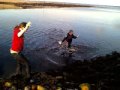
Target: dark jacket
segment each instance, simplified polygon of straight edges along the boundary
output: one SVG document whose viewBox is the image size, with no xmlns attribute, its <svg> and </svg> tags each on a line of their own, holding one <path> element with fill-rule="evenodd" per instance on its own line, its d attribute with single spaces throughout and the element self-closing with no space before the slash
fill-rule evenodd
<svg viewBox="0 0 120 90">
<path fill-rule="evenodd" d="M 68 32 L 67 37 L 66 37 L 61 41 L 64 42 L 65 40 L 69 43 L 71 43 L 73 38 L 76 39 L 77 37 L 72 34 L 71 36 Z"/>
</svg>

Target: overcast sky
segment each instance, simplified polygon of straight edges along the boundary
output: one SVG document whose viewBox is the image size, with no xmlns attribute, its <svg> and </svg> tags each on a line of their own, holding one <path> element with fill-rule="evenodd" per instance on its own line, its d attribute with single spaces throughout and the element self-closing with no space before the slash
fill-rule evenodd
<svg viewBox="0 0 120 90">
<path fill-rule="evenodd" d="M 31 0 L 34 1 L 49 1 L 62 2 L 66 2 L 77 3 L 90 4 L 94 4 L 103 5 L 107 5 L 120 6 L 120 0 Z"/>
</svg>

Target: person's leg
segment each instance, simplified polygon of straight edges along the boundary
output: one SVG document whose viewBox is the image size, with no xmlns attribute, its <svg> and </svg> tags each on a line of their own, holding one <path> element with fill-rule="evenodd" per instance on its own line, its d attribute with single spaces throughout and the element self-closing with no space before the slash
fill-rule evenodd
<svg viewBox="0 0 120 90">
<path fill-rule="evenodd" d="M 62 41 L 63 43 L 66 39 L 66 38 L 65 36 L 64 39 Z"/>
<path fill-rule="evenodd" d="M 28 79 L 30 76 L 30 66 L 28 61 L 26 57 L 21 53 L 20 56 L 21 54 L 22 62 L 21 62 L 25 67 L 25 74 L 27 77 Z"/>
<path fill-rule="evenodd" d="M 68 48 L 71 48 L 71 42 L 72 44 L 71 40 L 69 43 L 68 41 Z"/>
<path fill-rule="evenodd" d="M 16 75 L 21 74 L 22 74 L 22 70 L 20 61 L 20 57 L 19 54 L 15 53 L 12 54 L 12 55 L 15 60 L 17 61 L 16 74 Z"/>
<path fill-rule="evenodd" d="M 68 46 L 68 42 L 65 40 L 62 44 L 62 48 L 67 48 Z"/>
<path fill-rule="evenodd" d="M 20 74 L 21 76 L 22 72 L 22 68 L 20 67 L 22 67 L 21 63 L 19 63 L 18 59 L 17 61 L 17 66 L 16 71 L 16 75 L 19 75 Z"/>
</svg>

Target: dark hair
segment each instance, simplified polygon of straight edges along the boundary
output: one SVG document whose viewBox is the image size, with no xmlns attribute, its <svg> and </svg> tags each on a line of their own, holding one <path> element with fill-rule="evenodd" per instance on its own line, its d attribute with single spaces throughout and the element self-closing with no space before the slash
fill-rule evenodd
<svg viewBox="0 0 120 90">
<path fill-rule="evenodd" d="M 71 32 L 73 32 L 73 30 L 69 30 L 69 34 Z"/>
<path fill-rule="evenodd" d="M 20 25 L 20 28 L 24 27 L 25 28 L 27 23 L 25 22 L 21 22 L 23 23 L 20 23 L 19 27 Z"/>
</svg>

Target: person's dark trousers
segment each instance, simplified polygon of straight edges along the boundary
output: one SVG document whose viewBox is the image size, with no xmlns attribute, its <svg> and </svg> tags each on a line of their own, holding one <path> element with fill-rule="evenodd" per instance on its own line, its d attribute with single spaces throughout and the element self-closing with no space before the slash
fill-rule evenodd
<svg viewBox="0 0 120 90">
<path fill-rule="evenodd" d="M 68 48 L 71 48 L 71 45 L 72 41 L 69 41 L 68 44 Z"/>
<path fill-rule="evenodd" d="M 12 53 L 12 56 L 15 57 L 13 58 L 17 60 L 17 63 L 16 74 L 22 74 L 23 70 L 25 71 L 25 74 L 28 79 L 30 76 L 30 68 L 29 63 L 26 57 L 21 53 Z M 25 67 L 25 68 L 24 69 L 24 67 Z"/>
<path fill-rule="evenodd" d="M 71 47 L 72 40 L 67 41 L 66 38 L 66 37 L 61 41 L 64 42 L 66 40 L 68 43 L 68 48 L 72 48 Z"/>
</svg>

